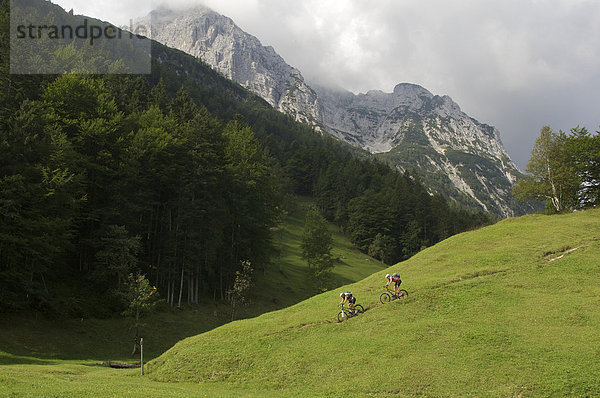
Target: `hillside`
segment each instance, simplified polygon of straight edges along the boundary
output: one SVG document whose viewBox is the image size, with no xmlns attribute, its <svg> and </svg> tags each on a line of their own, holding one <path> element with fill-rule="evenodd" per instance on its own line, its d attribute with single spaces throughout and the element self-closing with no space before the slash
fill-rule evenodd
<svg viewBox="0 0 600 398">
<path fill-rule="evenodd" d="M 307 198 L 297 197 L 296 201 L 295 210 L 285 218 L 283 223 L 274 231 L 273 239 L 276 252 L 273 257 L 272 262 L 264 271 L 264 277 L 258 278 L 252 299 L 264 306 L 274 304 L 274 308 L 293 305 L 300 301 L 311 297 L 316 292 L 312 289 L 307 262 L 301 256 L 302 251 L 301 245 L 306 212 L 312 201 Z M 386 267 L 379 261 L 359 251 L 339 230 L 334 224 L 330 223 L 329 228 L 332 235 L 333 242 L 331 254 L 335 261 L 334 266 L 328 279 L 327 286 L 333 288 L 360 280 Z"/>
<path fill-rule="evenodd" d="M 367 309 L 365 314 L 340 324 L 334 321 L 339 291 L 330 291 L 283 310 L 247 320 L 232 323 L 207 333 L 184 340 L 149 365 L 150 376 L 153 380 L 200 383 L 211 391 L 260 391 L 259 395 L 318 395 L 347 396 L 351 395 L 502 396 L 587 396 L 600 394 L 598 357 L 600 317 L 598 250 L 600 246 L 600 210 L 553 216 L 536 215 L 504 220 L 492 226 L 454 236 L 391 268 L 401 274 L 410 296 L 408 300 L 382 305 L 378 302 L 385 270 L 339 290 L 350 289 Z"/>
<path fill-rule="evenodd" d="M 205 299 L 226 300 L 242 262 L 250 262 L 258 276 L 271 260 L 274 227 L 281 216 L 283 198 L 293 194 L 312 197 L 325 218 L 335 223 L 364 254 L 373 246 L 389 263 L 399 261 L 453 234 L 493 220 L 488 214 L 463 211 L 430 192 L 418 179 L 384 165 L 351 147 L 290 118 L 194 57 L 152 41 L 151 75 L 95 74 L 9 75 L 10 35 L 9 5 L 5 2 L 0 4 L 0 119 L 6 121 L 0 128 L 0 203 L 10 204 L 0 212 L 0 311 L 36 311 L 76 317 L 107 316 L 124 311 L 135 275 L 140 274 L 173 306 L 183 303 L 196 304 Z M 92 66 L 90 55 L 100 66 L 119 67 L 122 63 L 92 56 L 100 42 L 62 43 L 48 39 L 52 46 L 28 47 L 39 43 L 30 39 L 23 44 L 27 56 L 65 61 L 63 72 L 79 72 L 77 65 Z M 29 0 L 10 15 L 25 18 L 38 16 L 37 26 L 50 26 L 55 20 L 66 26 L 102 22 L 66 12 L 59 6 L 43 0 Z M 125 41 L 116 55 L 130 52 Z"/>
<path fill-rule="evenodd" d="M 50 316 L 39 314 L 24 314 L 14 315 L 4 314 L 0 322 L 0 362 L 10 362 L 12 357 L 33 356 L 42 359 L 86 359 L 130 361 L 132 337 L 131 318 L 115 317 L 108 319 L 79 318 L 75 319 L 54 319 Z M 300 246 L 306 209 L 312 203 L 305 198 L 297 198 L 299 203 L 294 212 L 283 219 L 277 233 L 277 247 L 281 248 L 281 264 L 273 263 L 266 267 L 250 293 L 251 305 L 237 310 L 237 318 L 250 317 L 292 305 L 315 294 L 310 282 L 306 261 L 302 259 Z M 232 320 L 230 304 L 206 300 L 198 306 L 192 306 L 181 309 L 168 309 L 166 305 L 142 319 L 141 333 L 146 342 L 146 358 L 150 359 L 161 354 L 181 339 L 213 329 Z M 329 286 L 334 287 L 359 280 L 385 267 L 379 262 L 360 252 L 330 223 L 334 243 L 333 258 L 338 258 L 329 281 Z"/>
</svg>

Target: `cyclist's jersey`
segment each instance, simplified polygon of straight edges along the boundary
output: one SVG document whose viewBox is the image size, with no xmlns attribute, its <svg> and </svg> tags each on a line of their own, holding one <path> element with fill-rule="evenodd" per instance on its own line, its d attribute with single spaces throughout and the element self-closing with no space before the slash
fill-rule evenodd
<svg viewBox="0 0 600 398">
<path fill-rule="evenodd" d="M 391 280 L 396 283 L 397 283 L 401 282 L 400 277 L 397 275 L 393 276 L 392 275 Z"/>
<path fill-rule="evenodd" d="M 356 300 L 350 292 L 346 292 L 345 294 L 344 292 L 344 296 L 347 302 L 354 304 Z"/>
</svg>

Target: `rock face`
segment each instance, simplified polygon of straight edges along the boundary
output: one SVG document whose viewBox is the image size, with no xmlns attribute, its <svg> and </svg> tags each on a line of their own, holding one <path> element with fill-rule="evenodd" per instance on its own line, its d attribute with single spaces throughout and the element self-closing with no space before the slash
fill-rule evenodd
<svg viewBox="0 0 600 398">
<path fill-rule="evenodd" d="M 496 213 L 504 217 L 522 213 L 529 210 L 513 203 L 511 192 L 519 171 L 506 152 L 501 142 L 498 130 L 466 115 L 450 97 L 434 95 L 424 88 L 413 84 L 398 84 L 391 93 L 372 91 L 357 95 L 345 90 L 309 86 L 298 70 L 288 65 L 271 47 L 263 46 L 257 38 L 242 31 L 232 20 L 204 7 L 197 7 L 182 13 L 162 8 L 155 10 L 141 22 L 151 26 L 151 37 L 160 42 L 198 57 L 224 75 L 259 95 L 277 109 L 355 146 L 365 149 L 393 164 L 399 169 L 417 173 L 433 193 L 439 193 L 458 202 Z"/>
<path fill-rule="evenodd" d="M 504 216 L 511 216 L 527 209 L 516 209 L 511 202 L 512 187 L 520 173 L 503 147 L 498 130 L 491 126 L 481 123 L 465 114 L 449 96 L 437 96 L 418 85 L 403 83 L 396 86 L 392 93 L 373 91 L 356 95 L 346 91 L 317 88 L 323 116 L 322 123 L 331 134 L 347 142 L 366 149 L 391 162 L 402 170 L 416 171 L 430 189 L 463 203 L 467 203 Z"/>
<path fill-rule="evenodd" d="M 168 46 L 178 49 L 203 60 L 228 78 L 237 82 L 260 96 L 275 108 L 293 116 L 298 121 L 310 123 L 321 118 L 316 92 L 306 84 L 300 72 L 286 63 L 271 46 L 263 46 L 257 38 L 243 31 L 230 19 L 202 6 L 199 6 L 184 12 L 177 12 L 164 8 L 155 9 L 141 22 L 151 27 L 151 38 Z"/>
<path fill-rule="evenodd" d="M 346 92 L 335 93 L 329 90 L 318 88 L 319 98 L 324 108 L 324 124 L 334 129 L 334 134 L 347 141 L 355 140 L 358 145 L 374 153 L 388 152 L 401 143 L 410 129 L 406 122 L 417 117 L 429 122 L 423 126 L 430 144 L 435 148 L 445 145 L 451 145 L 466 151 L 473 150 L 506 155 L 497 130 L 489 126 L 483 125 L 463 113 L 455 102 L 448 96 L 435 96 L 421 86 L 405 83 L 397 85 L 391 94 L 373 90 L 366 93 L 356 95 Z"/>
</svg>

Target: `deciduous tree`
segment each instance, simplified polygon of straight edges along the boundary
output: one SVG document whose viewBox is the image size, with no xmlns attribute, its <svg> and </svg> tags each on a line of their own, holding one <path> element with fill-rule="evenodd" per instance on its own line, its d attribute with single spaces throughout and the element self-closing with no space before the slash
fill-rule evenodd
<svg viewBox="0 0 600 398">
<path fill-rule="evenodd" d="M 592 135 L 586 128 L 578 127 L 571 129 L 571 133 L 567 139 L 567 149 L 571 159 L 575 173 L 581 180 L 581 184 L 577 193 L 577 205 L 581 207 L 595 206 L 599 203 L 600 187 L 600 134 Z"/>
<path fill-rule="evenodd" d="M 235 313 L 237 306 L 246 304 L 249 300 L 247 295 L 250 289 L 253 285 L 252 274 L 253 276 L 253 269 L 251 264 L 248 260 L 241 263 L 241 269 L 235 272 L 235 279 L 231 289 L 227 292 L 231 301 L 232 309 L 232 322 L 235 318 Z"/>
<path fill-rule="evenodd" d="M 326 280 L 333 266 L 333 259 L 331 255 L 332 241 L 331 233 L 327 227 L 327 222 L 319 213 L 317 209 L 313 208 L 307 212 L 301 246 L 303 258 L 307 261 L 314 282 L 318 290 L 324 290 Z"/>
<path fill-rule="evenodd" d="M 564 133 L 554 133 L 549 126 L 544 126 L 541 130 L 540 135 L 536 141 L 526 168 L 526 178 L 518 181 L 514 189 L 516 197 L 522 200 L 547 200 L 547 209 L 559 212 L 575 204 L 577 190 L 580 184 L 580 180 L 577 176 L 570 160 L 566 145 L 566 137 Z"/>
<path fill-rule="evenodd" d="M 138 345 L 139 333 L 139 329 L 142 325 L 140 322 L 140 318 L 143 314 L 152 310 L 158 303 L 159 298 L 156 287 L 151 286 L 149 282 L 144 275 L 138 273 L 136 276 L 129 274 L 126 284 L 125 295 L 125 299 L 127 303 L 127 309 L 122 313 L 125 315 L 134 317 L 134 321 L 133 326 L 135 330 L 135 335 L 132 356 L 136 352 Z"/>
</svg>

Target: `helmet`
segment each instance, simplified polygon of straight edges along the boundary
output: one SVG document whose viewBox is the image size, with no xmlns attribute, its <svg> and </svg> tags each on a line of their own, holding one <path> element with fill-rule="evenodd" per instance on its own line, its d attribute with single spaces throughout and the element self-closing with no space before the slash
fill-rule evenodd
<svg viewBox="0 0 600 398">
<path fill-rule="evenodd" d="M 385 277 L 387 279 L 389 279 L 390 278 L 390 274 L 386 274 Z"/>
<path fill-rule="evenodd" d="M 346 294 L 343 292 L 341 294 L 340 292 L 340 297 L 342 297 Z"/>
</svg>

